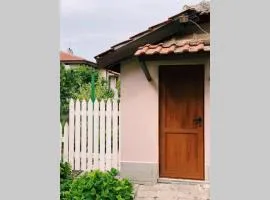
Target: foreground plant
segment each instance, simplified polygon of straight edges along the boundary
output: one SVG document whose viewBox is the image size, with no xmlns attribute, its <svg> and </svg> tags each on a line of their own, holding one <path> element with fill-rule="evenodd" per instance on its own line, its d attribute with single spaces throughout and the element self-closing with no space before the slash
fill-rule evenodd
<svg viewBox="0 0 270 200">
<path fill-rule="evenodd" d="M 66 162 L 61 162 L 60 165 L 60 199 L 66 199 L 66 197 L 70 189 L 70 187 L 72 183 L 73 179 L 72 170 L 70 164 Z"/>
<path fill-rule="evenodd" d="M 83 174 L 75 178 L 72 183 L 68 192 L 66 192 L 63 199 L 68 200 L 133 200 L 133 185 L 129 180 L 125 179 L 121 179 L 117 178 L 118 171 L 114 169 L 110 171 L 106 172 L 102 172 L 98 170 L 83 173 Z"/>
</svg>

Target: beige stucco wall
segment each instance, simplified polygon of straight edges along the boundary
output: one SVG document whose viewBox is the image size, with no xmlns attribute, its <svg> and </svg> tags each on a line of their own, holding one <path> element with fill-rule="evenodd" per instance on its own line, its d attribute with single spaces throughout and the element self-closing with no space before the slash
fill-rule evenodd
<svg viewBox="0 0 270 200">
<path fill-rule="evenodd" d="M 122 148 L 121 155 L 121 160 L 129 162 L 157 162 L 158 154 L 158 83 L 157 70 L 151 66 L 149 69 L 153 79 L 153 82 L 148 82 L 144 74 L 136 61 L 132 60 L 123 63 L 120 74 L 121 84 L 121 102 L 120 106 L 121 112 L 121 129 L 122 139 L 121 144 Z"/>
<path fill-rule="evenodd" d="M 197 64 L 204 64 L 206 72 L 205 75 L 205 115 L 204 119 L 205 127 L 205 155 L 206 179 L 208 179 L 208 171 L 210 164 L 210 121 L 209 110 L 210 98 L 209 94 L 210 60 L 209 56 L 193 58 L 183 58 L 172 61 L 153 61 L 145 62 L 153 79 L 152 82 L 148 82 L 137 60 L 133 59 L 121 63 L 121 72 L 120 76 L 121 80 L 121 139 L 121 155 L 120 162 L 137 163 L 150 163 L 157 164 L 159 156 L 158 143 L 159 128 L 158 121 L 159 114 L 158 111 L 158 65 L 174 65 Z"/>
</svg>

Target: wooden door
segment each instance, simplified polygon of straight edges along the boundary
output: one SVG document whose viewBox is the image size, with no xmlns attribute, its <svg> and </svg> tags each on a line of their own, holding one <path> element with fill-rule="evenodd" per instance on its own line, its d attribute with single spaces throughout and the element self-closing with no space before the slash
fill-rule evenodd
<svg viewBox="0 0 270 200">
<path fill-rule="evenodd" d="M 199 66 L 161 66 L 159 73 L 160 78 L 159 95 L 160 104 L 159 118 L 160 142 L 159 146 L 160 156 L 160 177 L 186 179 L 204 180 L 204 122 L 204 66 Z"/>
</svg>

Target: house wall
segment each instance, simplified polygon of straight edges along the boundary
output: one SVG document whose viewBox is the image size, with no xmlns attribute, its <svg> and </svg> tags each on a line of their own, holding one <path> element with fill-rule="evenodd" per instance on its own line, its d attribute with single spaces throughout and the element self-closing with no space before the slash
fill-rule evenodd
<svg viewBox="0 0 270 200">
<path fill-rule="evenodd" d="M 107 79 L 107 71 L 103 69 L 99 69 L 99 71 L 102 77 L 106 79 Z"/>
<path fill-rule="evenodd" d="M 65 64 L 63 64 L 66 70 L 67 69 L 71 69 L 72 67 L 72 66 Z"/>
<path fill-rule="evenodd" d="M 121 164 L 121 174 L 134 180 L 135 181 L 145 183 L 152 183 L 157 181 L 159 174 L 158 170 L 159 156 L 158 142 L 159 138 L 158 119 L 159 115 L 158 106 L 159 101 L 158 78 L 158 65 L 174 65 L 197 64 L 205 64 L 205 115 L 204 119 L 205 127 L 205 168 L 206 180 L 209 180 L 210 154 L 210 121 L 209 110 L 210 96 L 209 92 L 210 62 L 209 56 L 203 57 L 195 57 L 191 59 L 184 58 L 180 60 L 172 60 L 152 61 L 146 62 L 153 81 L 148 82 L 137 60 L 133 59 L 121 63 L 121 72 L 120 76 L 121 80 L 121 144 L 121 156 L 120 160 Z"/>
<path fill-rule="evenodd" d="M 114 91 L 116 96 L 115 95 L 115 99 L 118 95 L 117 93 L 118 93 L 116 86 L 117 78 L 118 80 L 118 75 L 112 73 L 108 71 L 103 69 L 99 69 L 101 75 L 104 79 L 108 80 L 110 88 L 114 90 L 112 91 Z"/>
</svg>

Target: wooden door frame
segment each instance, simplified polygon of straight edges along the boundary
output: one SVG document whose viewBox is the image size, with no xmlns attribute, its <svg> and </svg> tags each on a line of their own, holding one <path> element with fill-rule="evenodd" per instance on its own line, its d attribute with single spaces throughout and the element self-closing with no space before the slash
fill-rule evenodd
<svg viewBox="0 0 270 200">
<path fill-rule="evenodd" d="M 204 98 L 203 96 L 204 104 L 203 102 L 204 108 L 203 112 L 205 118 L 205 85 L 205 77 L 206 67 L 205 63 L 197 63 L 195 64 L 178 64 L 160 65 L 158 67 L 158 83 L 159 81 L 158 88 L 158 125 L 159 123 L 158 132 L 158 176 L 160 179 L 160 165 L 161 161 L 160 156 L 160 137 L 161 132 L 160 123 L 161 118 L 160 117 L 160 94 L 160 74 L 161 68 L 169 67 L 173 67 L 190 66 L 202 66 L 204 70 L 204 86 L 203 84 L 204 92 Z M 203 130 L 203 167 L 203 181 L 207 180 L 206 179 L 206 174 L 205 169 L 206 171 L 205 162 L 205 146 L 206 142 L 205 135 L 205 120 L 202 122 L 204 123 Z"/>
</svg>

